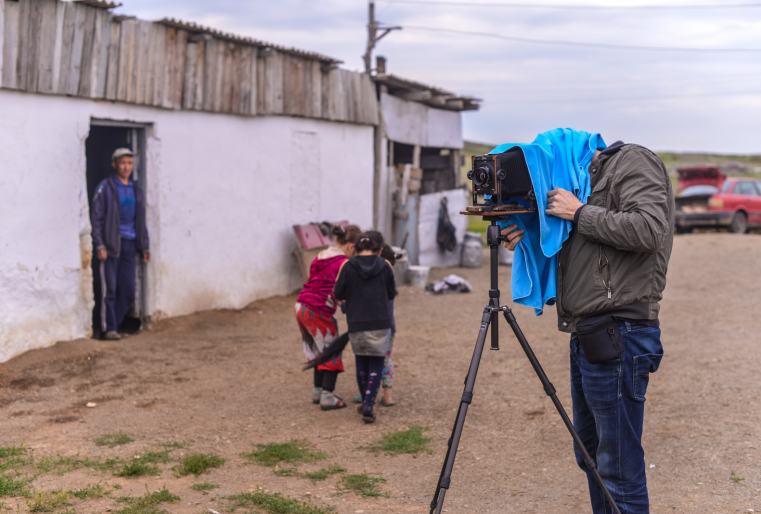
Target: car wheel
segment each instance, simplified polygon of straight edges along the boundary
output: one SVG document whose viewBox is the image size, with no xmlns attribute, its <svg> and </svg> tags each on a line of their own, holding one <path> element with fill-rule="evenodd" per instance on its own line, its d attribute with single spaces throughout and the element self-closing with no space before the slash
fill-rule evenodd
<svg viewBox="0 0 761 514">
<path fill-rule="evenodd" d="M 741 234 L 746 233 L 748 226 L 748 222 L 747 215 L 742 212 L 737 212 L 732 219 L 730 226 L 730 231 L 734 233 Z"/>
</svg>

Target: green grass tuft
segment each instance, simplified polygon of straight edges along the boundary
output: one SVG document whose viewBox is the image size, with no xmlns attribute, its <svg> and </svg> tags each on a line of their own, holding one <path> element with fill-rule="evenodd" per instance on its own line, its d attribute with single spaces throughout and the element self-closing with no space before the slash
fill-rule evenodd
<svg viewBox="0 0 761 514">
<path fill-rule="evenodd" d="M 173 441 L 174 442 L 164 443 L 160 443 L 159 446 L 161 446 L 168 450 L 175 449 L 185 449 L 190 447 L 190 444 L 185 442 L 181 442 Z"/>
<path fill-rule="evenodd" d="M 117 446 L 127 444 L 134 441 L 131 437 L 121 432 L 117 432 L 119 433 L 106 434 L 94 440 L 95 444 L 99 446 L 108 446 L 109 448 L 113 448 Z"/>
<path fill-rule="evenodd" d="M 281 462 L 292 464 L 317 462 L 319 460 L 324 460 L 328 457 L 324 452 L 309 450 L 305 441 L 301 440 L 291 440 L 290 442 L 284 443 L 273 443 L 266 445 L 257 445 L 258 449 L 248 453 L 239 454 L 250 462 L 254 462 L 266 466 L 273 467 Z"/>
<path fill-rule="evenodd" d="M 305 472 L 301 475 L 302 477 L 310 480 L 314 483 L 325 480 L 331 476 L 336 474 L 345 473 L 347 470 L 341 467 L 336 464 L 334 464 L 329 467 L 313 472 Z"/>
<path fill-rule="evenodd" d="M 362 474 L 348 475 L 341 478 L 341 485 L 344 492 L 352 492 L 357 495 L 360 495 L 364 497 L 373 497 L 388 496 L 388 494 L 381 493 L 378 489 L 378 484 L 387 482 L 384 478 L 374 477 L 364 472 Z"/>
<path fill-rule="evenodd" d="M 5 496 L 16 497 L 26 495 L 26 487 L 29 482 L 25 479 L 16 479 L 9 475 L 0 475 L 0 497 Z"/>
<path fill-rule="evenodd" d="M 97 484 L 88 484 L 85 488 L 74 490 L 70 490 L 69 494 L 81 500 L 94 499 L 102 498 L 111 494 L 111 491 L 99 483 Z"/>
<path fill-rule="evenodd" d="M 291 467 L 287 468 L 277 468 L 272 471 L 276 476 L 285 477 L 289 477 L 300 476 L 300 475 L 296 467 Z"/>
<path fill-rule="evenodd" d="M 57 512 L 62 507 L 68 506 L 70 499 L 69 493 L 65 491 L 54 491 L 50 492 L 33 492 L 26 501 L 29 508 L 29 512 L 40 512 L 44 513 L 49 512 Z"/>
<path fill-rule="evenodd" d="M 40 473 L 48 475 L 53 474 L 61 476 L 80 467 L 80 462 L 77 457 L 62 457 L 59 455 L 55 458 L 45 456 L 41 457 L 36 463 L 36 467 Z"/>
<path fill-rule="evenodd" d="M 401 430 L 384 434 L 380 441 L 370 446 L 368 450 L 378 452 L 382 451 L 388 454 L 415 454 L 423 452 L 431 453 L 431 450 L 427 448 L 431 438 L 423 436 L 423 432 L 430 430 L 430 428 L 412 424 L 410 424 L 407 430 Z"/>
<path fill-rule="evenodd" d="M 114 476 L 127 477 L 134 477 L 146 475 L 160 475 L 160 469 L 155 464 L 147 464 L 138 460 L 136 460 L 128 464 L 125 464 L 121 470 L 114 473 Z"/>
<path fill-rule="evenodd" d="M 226 460 L 217 455 L 211 454 L 194 454 L 184 457 L 176 471 L 182 476 L 192 474 L 198 476 L 209 471 L 209 468 L 218 468 L 224 464 Z"/>
<path fill-rule="evenodd" d="M 0 446 L 0 458 L 5 458 L 19 456 L 26 452 L 28 450 L 24 447 L 20 445 L 18 446 L 12 446 L 4 447 Z"/>
<path fill-rule="evenodd" d="M 335 511 L 332 507 L 324 508 L 313 506 L 293 498 L 277 493 L 272 494 L 259 491 L 260 492 L 238 494 L 227 497 L 232 503 L 229 511 L 234 512 L 237 507 L 246 508 L 255 507 L 271 514 L 327 514 Z"/>
<path fill-rule="evenodd" d="M 151 493 L 146 492 L 146 494 L 140 497 L 120 497 L 116 501 L 127 504 L 127 508 L 116 511 L 116 514 L 160 514 L 167 511 L 158 511 L 157 506 L 162 503 L 175 503 L 180 501 L 180 497 L 169 492 L 165 486 L 161 490 Z"/>
<path fill-rule="evenodd" d="M 207 492 L 221 487 L 218 485 L 205 482 L 201 483 L 196 483 L 191 486 L 191 489 L 196 491 Z"/>
</svg>

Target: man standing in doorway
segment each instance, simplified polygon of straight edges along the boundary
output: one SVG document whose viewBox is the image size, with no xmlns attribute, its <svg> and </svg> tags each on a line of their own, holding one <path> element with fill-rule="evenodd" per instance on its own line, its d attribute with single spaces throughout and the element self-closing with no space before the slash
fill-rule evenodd
<svg viewBox="0 0 761 514">
<path fill-rule="evenodd" d="M 97 187 L 92 203 L 91 219 L 93 244 L 98 261 L 101 285 L 100 298 L 100 307 L 101 329 L 105 340 L 117 340 L 121 337 L 118 333 L 118 328 L 135 300 L 136 255 L 140 252 L 142 262 L 147 263 L 150 259 L 148 234 L 145 219 L 145 203 L 140 187 L 130 179 L 133 172 L 134 162 L 132 151 L 126 148 L 119 148 L 113 153 L 112 162 L 115 174 L 102 181 Z"/>
</svg>

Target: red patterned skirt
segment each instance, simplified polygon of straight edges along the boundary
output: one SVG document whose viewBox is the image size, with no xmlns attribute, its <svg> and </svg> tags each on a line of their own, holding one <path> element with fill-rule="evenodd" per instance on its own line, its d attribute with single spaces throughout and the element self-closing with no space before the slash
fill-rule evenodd
<svg viewBox="0 0 761 514">
<path fill-rule="evenodd" d="M 307 361 L 311 361 L 327 347 L 332 342 L 338 337 L 338 325 L 336 319 L 332 317 L 327 317 L 315 312 L 307 306 L 300 303 L 295 303 L 295 314 L 297 322 L 301 331 L 304 350 Z M 321 371 L 332 371 L 343 372 L 344 368 L 342 363 L 341 354 L 320 365 L 316 368 Z"/>
</svg>

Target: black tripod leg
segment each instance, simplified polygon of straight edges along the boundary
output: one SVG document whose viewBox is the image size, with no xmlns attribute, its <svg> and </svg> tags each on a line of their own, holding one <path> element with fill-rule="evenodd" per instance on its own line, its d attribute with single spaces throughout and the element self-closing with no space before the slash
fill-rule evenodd
<svg viewBox="0 0 761 514">
<path fill-rule="evenodd" d="M 516 319 L 510 309 L 506 308 L 504 312 L 505 319 L 511 327 L 514 333 L 541 382 L 546 393 L 551 399 L 572 437 L 575 443 L 581 452 L 587 467 L 593 474 L 596 480 L 612 508 L 615 514 L 620 514 L 620 511 L 603 481 L 598 471 L 594 460 L 587 451 L 581 439 L 558 398 L 554 387 L 548 379 L 529 344 L 517 323 Z"/>
<path fill-rule="evenodd" d="M 476 344 L 466 380 L 464 390 L 451 436 L 448 442 L 448 448 L 442 470 L 430 508 L 430 514 L 441 514 L 446 491 L 450 485 L 450 481 L 459 442 L 461 436 L 468 407 L 472 400 L 475 381 L 492 315 L 490 307 L 485 307 Z"/>
</svg>

